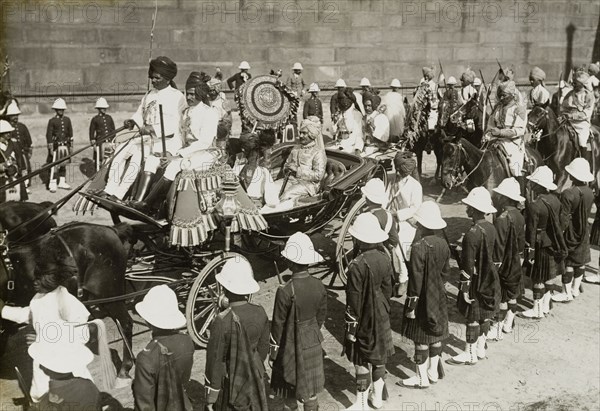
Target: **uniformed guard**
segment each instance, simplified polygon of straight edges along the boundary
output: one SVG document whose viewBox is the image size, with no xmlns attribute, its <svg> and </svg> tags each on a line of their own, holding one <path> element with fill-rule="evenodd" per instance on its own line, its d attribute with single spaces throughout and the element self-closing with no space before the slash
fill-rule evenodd
<svg viewBox="0 0 600 411">
<path fill-rule="evenodd" d="M 13 100 L 7 108 L 6 114 L 9 121 L 14 129 L 11 136 L 12 141 L 19 144 L 20 147 L 21 157 L 17 159 L 19 170 L 21 174 L 27 173 L 27 174 L 31 173 L 32 142 L 31 136 L 27 126 L 19 121 L 19 116 L 21 112 L 15 99 Z M 29 187 L 29 180 L 26 180 L 25 187 Z"/>
<path fill-rule="evenodd" d="M 496 230 L 490 222 L 486 221 L 485 216 L 497 211 L 492 204 L 490 193 L 483 187 L 475 187 L 462 202 L 467 205 L 467 215 L 472 219 L 473 225 L 463 237 L 460 263 L 460 286 L 457 298 L 457 305 L 459 312 L 466 318 L 466 350 L 446 361 L 453 365 L 474 365 L 481 359 L 486 359 L 486 335 L 490 327 L 490 322 L 496 314 L 500 303 L 500 286 L 497 272 L 493 260 L 494 245 L 496 241 Z"/>
<path fill-rule="evenodd" d="M 515 315 L 517 311 L 517 300 L 523 291 L 522 265 L 521 260 L 525 247 L 525 220 L 521 212 L 517 207 L 526 199 L 520 195 L 520 187 L 518 181 L 512 177 L 503 180 L 498 187 L 492 190 L 497 194 L 495 204 L 501 212 L 494 221 L 497 235 L 497 240 L 495 245 L 493 259 L 498 269 L 501 291 L 501 298 L 499 314 L 488 335 L 488 339 L 501 340 L 504 332 L 508 333 L 512 332 Z"/>
<path fill-rule="evenodd" d="M 34 409 L 45 410 L 81 410 L 98 411 L 102 410 L 100 391 L 91 379 L 78 376 L 77 371 L 86 368 L 94 358 L 93 353 L 81 342 L 71 338 L 73 328 L 53 323 L 53 333 L 58 333 L 53 337 L 41 335 L 28 349 L 28 353 L 49 380 L 48 385 L 48 392 L 34 405 Z"/>
<path fill-rule="evenodd" d="M 527 203 L 525 216 L 526 222 L 526 243 L 525 266 L 533 283 L 533 307 L 519 314 L 523 318 L 540 319 L 550 312 L 550 306 L 551 296 L 550 289 L 556 276 L 562 274 L 564 270 L 564 259 L 567 254 L 567 250 L 560 222 L 561 208 L 561 201 L 553 191 L 557 189 L 551 169 L 546 166 L 539 167 L 527 178 L 530 182 L 530 193 L 532 200 Z"/>
<path fill-rule="evenodd" d="M 564 232 L 564 239 L 568 250 L 568 254 L 565 261 L 566 270 L 562 277 L 563 292 L 552 296 L 552 300 L 558 302 L 569 302 L 579 295 L 581 284 L 585 271 L 585 265 L 591 261 L 588 221 L 594 199 L 594 194 L 588 183 L 594 181 L 594 176 L 591 172 L 589 163 L 584 158 L 575 158 L 565 169 L 569 175 L 573 185 L 561 193 L 561 221 Z"/>
<path fill-rule="evenodd" d="M 528 104 L 528 108 L 532 108 L 536 106 L 544 108 L 548 107 L 550 103 L 550 93 L 545 87 L 544 82 L 546 78 L 546 75 L 544 71 L 538 67 L 534 67 L 530 72 L 529 76 L 529 80 L 532 87 L 529 93 Z"/>
<path fill-rule="evenodd" d="M 593 92 L 586 87 L 590 76 L 585 71 L 579 70 L 574 76 L 574 89 L 567 94 L 562 102 L 560 114 L 564 116 L 570 123 L 577 135 L 579 147 L 582 156 L 591 163 L 592 158 L 591 150 L 588 150 L 588 142 L 591 132 L 591 120 L 594 110 L 595 98 Z"/>
<path fill-rule="evenodd" d="M 317 83 L 312 83 L 309 88 L 310 98 L 305 102 L 303 110 L 303 120 L 311 116 L 315 116 L 319 118 L 322 125 L 323 123 L 323 110 L 322 103 L 318 96 L 320 90 Z"/>
<path fill-rule="evenodd" d="M 61 98 L 57 98 L 51 107 L 56 111 L 56 116 L 50 119 L 47 126 L 46 136 L 48 147 L 48 151 L 47 162 L 51 162 L 62 159 L 70 154 L 73 142 L 73 131 L 70 118 L 63 114 L 67 108 L 65 100 Z M 60 165 L 57 171 L 55 166 L 51 172 L 51 176 L 48 187 L 51 192 L 55 192 L 57 188 L 68 190 L 72 187 L 66 183 L 66 169 L 65 165 Z M 58 177 L 58 186 L 57 183 L 57 175 Z"/>
<path fill-rule="evenodd" d="M 327 293 L 321 281 L 311 276 L 308 272 L 309 265 L 322 262 L 323 258 L 315 249 L 311 240 L 305 233 L 297 232 L 289 238 L 281 254 L 285 257 L 292 273 L 291 279 L 277 289 L 271 326 L 270 351 L 269 361 L 272 368 L 271 387 L 279 398 L 283 398 L 290 410 L 298 408 L 297 401 L 303 404 L 303 411 L 316 411 L 318 407 L 317 395 L 323 390 L 325 381 L 321 329 L 326 319 L 327 307 Z"/>
<path fill-rule="evenodd" d="M 346 309 L 345 313 L 346 331 L 344 350 L 347 357 L 355 366 L 356 373 L 357 399 L 351 410 L 369 410 L 367 402 L 370 389 L 370 376 L 373 383 L 371 406 L 378 409 L 382 407 L 383 401 L 387 399 L 387 392 L 384 378 L 386 373 L 385 366 L 389 359 L 394 353 L 390 322 L 390 308 L 392 292 L 392 283 L 390 273 L 392 269 L 390 259 L 380 247 L 388 239 L 388 235 L 380 227 L 377 219 L 371 212 L 360 214 L 349 229 L 349 233 L 357 244 L 359 255 L 351 261 L 348 270 L 348 279 L 346 287 Z"/>
<path fill-rule="evenodd" d="M 476 76 L 475 72 L 468 68 L 460 77 L 461 83 L 461 97 L 464 102 L 468 101 L 472 98 L 476 96 L 477 90 L 473 86 Z"/>
<path fill-rule="evenodd" d="M 342 112 L 339 103 L 339 99 L 343 97 L 344 90 L 347 86 L 344 80 L 340 78 L 336 81 L 335 85 L 336 91 L 332 96 L 330 100 L 330 112 L 332 123 L 335 124 L 338 122 L 338 119 Z"/>
<path fill-rule="evenodd" d="M 527 113 L 525 107 L 520 104 L 516 94 L 520 95 L 514 82 L 509 81 L 499 84 L 497 91 L 498 102 L 491 116 L 484 138 L 484 140 L 496 140 L 500 142 L 504 150 L 512 176 L 518 180 L 523 190 L 524 188 L 524 177 L 522 174 L 524 162 L 525 150 L 523 138 L 526 132 L 527 120 Z"/>
<path fill-rule="evenodd" d="M 388 204 L 388 197 L 386 192 L 385 185 L 381 179 L 377 178 L 372 178 L 360 189 L 366 201 L 365 210 L 371 212 L 377 218 L 381 228 L 387 233 L 389 238 L 384 244 L 385 248 L 388 252 L 392 261 L 393 270 L 392 281 L 394 285 L 394 296 L 399 297 L 402 293 L 401 289 L 406 287 L 407 272 L 401 275 L 402 266 L 401 265 L 402 253 L 401 255 L 398 233 L 398 224 L 391 212 L 386 209 Z M 403 283 L 399 283 L 402 276 Z"/>
<path fill-rule="evenodd" d="M 252 77 L 248 70 L 251 68 L 247 61 L 242 61 L 238 68 L 240 71 L 232 76 L 226 81 L 228 86 L 230 90 L 237 90 L 246 82 Z"/>
<path fill-rule="evenodd" d="M 185 411 L 192 410 L 192 405 L 185 390 L 185 385 L 190 379 L 193 363 L 194 345 L 193 341 L 189 335 L 178 330 L 186 326 L 185 316 L 179 311 L 177 298 L 174 291 L 166 285 L 152 287 L 142 301 L 135 305 L 137 313 L 147 322 L 152 333 L 152 339 L 143 350 L 137 355 L 133 385 L 134 406 L 136 411 L 154 410 L 172 410 Z"/>
<path fill-rule="evenodd" d="M 269 350 L 269 324 L 267 314 L 262 306 L 248 302 L 248 297 L 260 290 L 259 286 L 254 277 L 251 264 L 241 256 L 230 259 L 224 264 L 221 272 L 216 275 L 216 281 L 224 287 L 226 293 L 218 299 L 221 312 L 214 320 L 210 328 L 210 336 L 207 348 L 205 376 L 206 401 L 208 410 L 226 410 L 243 409 L 259 411 L 268 411 L 263 377 L 265 372 L 264 363 Z"/>
<path fill-rule="evenodd" d="M 435 71 L 433 67 L 423 67 L 422 70 L 423 77 L 420 84 L 426 84 L 429 89 L 431 93 L 430 96 L 430 109 L 429 114 L 427 119 L 428 125 L 428 130 L 433 132 L 438 122 L 438 106 L 439 102 L 438 89 L 438 84 L 434 80 Z"/>
<path fill-rule="evenodd" d="M 363 99 L 363 103 L 365 111 L 363 122 L 364 133 L 366 142 L 364 150 L 364 155 L 369 155 L 379 151 L 385 151 L 388 147 L 388 143 L 390 136 L 390 125 L 389 120 L 385 114 L 386 106 L 381 104 L 381 99 L 375 95 L 370 95 Z"/>
<path fill-rule="evenodd" d="M 17 151 L 15 145 L 10 138 L 14 130 L 14 129 L 6 120 L 0 120 L 0 185 L 4 185 L 13 180 L 19 174 L 19 170 L 17 158 Z M 24 183 L 15 187 L 10 188 L 6 190 L 0 191 L 0 203 L 11 200 L 15 201 L 24 200 L 27 198 L 24 187 Z"/>
<path fill-rule="evenodd" d="M 99 113 L 91 119 L 89 130 L 89 138 L 91 144 L 96 144 L 96 141 L 107 135 L 115 130 L 114 122 L 111 116 L 105 112 L 110 107 L 105 98 L 101 97 L 96 100 L 95 108 Z M 100 142 L 94 149 L 93 159 L 97 169 L 100 164 L 102 164 L 104 158 L 103 147 L 103 142 Z"/>
<path fill-rule="evenodd" d="M 457 113 L 465 102 L 462 97 L 461 90 L 456 88 L 457 80 L 451 75 L 446 82 L 446 88 L 439 103 L 439 109 L 438 126 L 449 136 L 456 136 L 459 131 L 459 119 L 453 114 Z"/>
<path fill-rule="evenodd" d="M 442 219 L 440 210 L 436 203 L 429 201 L 422 203 L 414 216 L 418 226 L 417 235 L 413 244 L 410 261 L 411 271 L 409 281 L 402 328 L 402 335 L 412 340 L 415 345 L 415 353 L 416 375 L 402 381 L 402 385 L 411 388 L 427 388 L 431 383 L 435 383 L 444 376 L 443 368 L 441 360 L 443 341 L 449 336 L 447 307 L 444 275 L 449 274 L 450 268 L 449 263 L 450 251 L 446 241 L 436 234 L 436 230 L 440 230 L 446 228 L 446 222 Z"/>
<path fill-rule="evenodd" d="M 305 93 L 305 84 L 304 80 L 302 76 L 303 67 L 300 62 L 295 62 L 292 68 L 292 75 L 287 79 L 286 84 L 289 89 L 299 98 L 303 97 Z"/>
<path fill-rule="evenodd" d="M 590 239 L 590 245 L 600 246 L 600 212 L 596 211 L 594 221 L 591 228 Z M 596 284 L 600 284 L 600 256 L 598 268 L 595 273 L 586 272 L 584 275 L 584 281 L 588 283 Z M 600 210 L 600 191 L 597 189 L 595 199 L 596 210 Z"/>
</svg>

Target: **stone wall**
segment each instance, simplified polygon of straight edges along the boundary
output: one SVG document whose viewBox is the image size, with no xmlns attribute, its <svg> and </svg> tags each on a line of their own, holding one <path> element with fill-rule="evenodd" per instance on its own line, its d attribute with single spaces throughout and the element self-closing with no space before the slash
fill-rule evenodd
<svg viewBox="0 0 600 411">
<path fill-rule="evenodd" d="M 526 80 L 530 66 L 538 65 L 546 71 L 550 80 L 557 80 L 567 58 L 567 26 L 574 26 L 571 55 L 574 64 L 590 63 L 600 15 L 600 2 L 593 0 L 569 1 L 480 1 L 466 0 L 430 1 L 374 0 L 221 0 L 160 0 L 154 36 L 153 56 L 168 55 L 179 64 L 180 73 L 176 80 L 181 84 L 192 69 L 212 71 L 219 65 L 226 76 L 233 74 L 241 60 L 250 61 L 252 74 L 266 73 L 272 68 L 281 68 L 287 74 L 295 60 L 303 63 L 307 82 L 318 80 L 322 86 L 331 85 L 339 77 L 344 77 L 349 85 L 357 85 L 361 77 L 368 76 L 374 85 L 387 85 L 394 76 L 406 85 L 415 84 L 421 76 L 421 67 L 426 64 L 433 65 L 439 70 L 438 59 L 442 62 L 446 75 L 458 76 L 468 66 L 482 70 L 486 79 L 490 80 L 497 68 L 496 60 L 515 66 L 518 79 Z M 146 88 L 146 77 L 154 1 L 126 0 L 13 1 L 5 0 L 1 3 L 3 19 L 3 42 L 12 63 L 10 74 L 12 88 L 16 94 L 65 94 L 76 91 L 96 92 L 100 94 L 143 92 Z"/>
</svg>

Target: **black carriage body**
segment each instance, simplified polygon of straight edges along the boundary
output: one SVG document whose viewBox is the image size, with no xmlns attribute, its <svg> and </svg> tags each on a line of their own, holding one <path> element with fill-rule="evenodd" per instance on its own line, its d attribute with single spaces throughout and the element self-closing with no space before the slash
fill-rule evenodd
<svg viewBox="0 0 600 411">
<path fill-rule="evenodd" d="M 378 162 L 372 159 L 364 158 L 337 150 L 326 150 L 328 164 L 338 162 L 344 166 L 346 171 L 340 176 L 333 178 L 327 174 L 323 180 L 319 194 L 313 197 L 302 198 L 293 209 L 264 215 L 270 227 L 264 232 L 257 233 L 258 235 L 274 239 L 281 239 L 286 238 L 299 231 L 308 234 L 318 231 L 348 208 L 357 198 L 361 196 L 360 189 L 376 172 L 378 168 Z M 283 166 L 295 143 L 284 143 L 273 148 L 270 171 L 275 180 L 283 178 Z"/>
</svg>

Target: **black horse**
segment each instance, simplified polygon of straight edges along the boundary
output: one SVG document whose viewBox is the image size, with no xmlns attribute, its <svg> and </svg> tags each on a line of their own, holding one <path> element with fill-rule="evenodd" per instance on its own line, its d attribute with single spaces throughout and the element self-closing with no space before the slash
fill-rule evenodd
<svg viewBox="0 0 600 411">
<path fill-rule="evenodd" d="M 70 223 L 50 232 L 43 236 L 28 243 L 22 243 L 10 248 L 8 254 L 15 271 L 15 286 L 10 302 L 20 306 L 27 306 L 35 293 L 35 284 L 44 274 L 58 270 L 71 272 L 72 276 L 64 285 L 83 302 L 113 297 L 120 297 L 126 294 L 126 284 L 125 275 L 129 250 L 127 245 L 133 234 L 131 226 L 123 222 L 114 227 L 85 223 Z M 124 299 L 99 305 L 93 313 L 99 317 L 108 316 L 115 320 L 119 320 L 123 327 L 126 339 L 131 345 L 132 333 L 132 323 Z M 124 341 L 123 354 L 123 362 L 119 373 L 119 377 L 126 377 L 133 364 Z"/>
<path fill-rule="evenodd" d="M 445 189 L 451 189 L 465 183 L 468 189 L 480 186 L 484 187 L 490 191 L 501 183 L 503 179 L 511 176 L 507 163 L 498 150 L 488 145 L 485 149 L 480 149 L 464 138 L 459 138 L 447 142 L 444 146 L 444 156 L 442 174 L 442 183 Z M 531 168 L 534 168 L 542 164 L 542 158 L 536 150 L 528 149 L 528 155 L 532 163 Z M 468 174 L 463 178 L 461 176 L 463 171 Z"/>
<path fill-rule="evenodd" d="M 37 238 L 45 234 L 58 225 L 49 213 L 43 211 L 52 206 L 52 202 L 45 202 L 39 203 L 10 201 L 0 204 L 0 226 L 4 230 L 8 230 L 8 239 L 11 243 L 20 242 L 27 242 Z"/>
</svg>

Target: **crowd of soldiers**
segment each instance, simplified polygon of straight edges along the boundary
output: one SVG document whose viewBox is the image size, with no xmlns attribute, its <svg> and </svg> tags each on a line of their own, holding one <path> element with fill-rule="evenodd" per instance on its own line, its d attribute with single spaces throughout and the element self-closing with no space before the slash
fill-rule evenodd
<svg viewBox="0 0 600 411">
<path fill-rule="evenodd" d="M 398 383 L 407 388 L 426 388 L 444 378 L 443 345 L 449 335 L 446 288 L 452 255 L 461 269 L 456 304 L 466 323 L 465 351 L 445 360 L 450 365 L 473 365 L 488 356 L 487 343 L 513 331 L 517 314 L 525 319 L 543 319 L 551 310 L 550 301 L 570 303 L 579 295 L 583 279 L 598 284 L 598 276 L 584 270 L 590 259 L 590 241 L 599 246 L 600 220 L 590 234 L 588 221 L 595 195 L 589 185 L 594 179 L 586 156 L 598 73 L 596 64 L 574 72 L 574 87 L 559 103 L 577 131 L 583 154 L 566 167 L 572 186 L 558 194 L 552 170 L 542 165 L 526 178 L 522 176 L 521 151 L 527 112 L 508 69 L 503 72 L 497 95 L 498 105 L 485 138 L 500 139 L 516 165 L 513 174 L 494 189 L 495 201 L 484 187 L 476 187 L 462 200 L 472 224 L 458 247 L 448 243 L 442 230 L 447 226 L 436 203 L 424 200 L 421 184 L 413 176 L 417 164 L 412 156 L 400 151 L 394 158 L 395 179 L 387 189 L 380 179 L 371 179 L 362 189 L 367 206 L 348 230 L 354 241 L 353 257 L 347 272 L 344 354 L 355 366 L 356 400 L 349 410 L 380 409 L 387 399 L 386 366 L 394 352 L 391 324 L 391 298 L 405 296 L 401 333 L 415 343 L 415 375 Z M 207 409 L 267 409 L 266 361 L 271 370 L 270 387 L 281 408 L 316 410 L 325 379 L 322 327 L 327 317 L 327 295 L 323 283 L 310 275 L 309 266 L 324 261 L 307 235 L 299 232 L 290 237 L 281 253 L 292 273 L 290 280 L 277 289 L 271 324 L 263 307 L 249 300 L 260 289 L 250 263 L 244 258 L 228 260 L 215 278 L 225 291 L 218 301 L 220 312 L 211 325 L 204 381 Z M 153 86 L 126 125 L 152 137 L 162 128 L 170 157 L 164 161 L 154 154 L 162 151 L 159 139 L 140 140 L 123 147 L 112 160 L 111 174 L 128 176 L 121 168 L 127 159 L 131 168 L 144 163 L 142 180 L 128 204 L 146 210 L 163 198 L 186 160 L 191 168 L 202 167 L 214 157 L 212 147 L 222 147 L 231 130 L 231 110 L 220 88 L 220 75 L 212 79 L 204 73 L 193 72 L 186 81 L 185 95 L 173 86 L 178 66 L 165 56 L 151 60 L 148 74 Z M 192 409 L 184 387 L 191 377 L 194 347 L 191 338 L 180 330 L 186 325 L 174 292 L 164 285 L 152 288 L 135 309 L 152 330 L 152 340 L 138 355 L 132 389 L 137 409 Z M 405 115 L 399 80 L 392 80 L 392 90 L 381 99 L 364 77 L 360 97 L 340 79 L 330 103 L 335 132 L 342 150 L 363 155 L 370 146 L 375 152 L 403 135 Z M 99 394 L 86 367 L 92 358 L 83 338 L 47 342 L 40 336 L 28 350 L 34 361 L 33 397 L 42 407 L 68 405 L 99 407 Z M 90 312 L 55 279 L 56 273 L 45 274 L 29 307 L 0 306 L 2 318 L 17 321 L 86 323 Z M 446 92 L 439 97 L 432 68 L 424 68 L 420 88 L 431 91 L 427 127 L 447 127 L 447 121 L 472 133 L 475 125 L 454 115 L 457 108 L 474 99 L 486 105 L 489 94 L 471 70 L 461 76 L 462 87 L 454 92 L 455 78 L 448 78 Z M 322 177 L 322 106 L 317 83 L 312 84 L 302 112 L 294 176 L 306 194 L 315 171 Z M 53 160 L 60 158 L 73 135 L 64 100 L 58 99 L 53 106 L 57 115 L 48 122 L 48 148 Z M 114 127 L 104 98 L 95 103 L 99 113 L 90 124 L 90 140 L 98 142 Z M 4 159 L 2 171 L 12 178 L 6 153 L 12 138 L 26 133 L 16 117 L 12 125 L 1 121 L 0 141 Z M 535 67 L 529 75 L 533 87 L 527 104 L 548 106 L 551 94 L 543 87 L 544 72 Z M 134 181 L 109 177 L 103 196 L 122 202 Z M 305 89 L 301 64 L 295 64 L 287 86 L 301 97 Z M 533 307 L 519 313 L 517 302 L 524 295 L 523 276 L 532 279 Z M 240 72 L 226 81 L 230 88 L 238 88 L 250 78 L 248 62 L 240 63 Z M 60 169 L 55 180 L 56 188 L 69 188 Z M 552 283 L 561 275 L 562 293 L 552 293 Z M 151 185 L 151 180 L 159 167 L 166 167 L 162 178 Z M 533 200 L 525 202 L 523 186 L 528 185 Z M 18 116 L 18 107 L 8 106 L 5 115 Z"/>
</svg>

